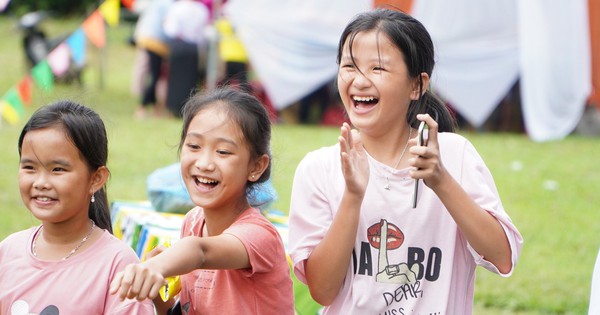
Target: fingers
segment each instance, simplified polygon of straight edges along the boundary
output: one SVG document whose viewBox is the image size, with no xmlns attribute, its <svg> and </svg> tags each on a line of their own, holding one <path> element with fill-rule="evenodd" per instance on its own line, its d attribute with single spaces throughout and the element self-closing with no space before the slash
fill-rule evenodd
<svg viewBox="0 0 600 315">
<path fill-rule="evenodd" d="M 154 272 L 142 264 L 130 264 L 123 271 L 116 274 L 110 286 L 109 294 L 118 294 L 118 297 L 123 301 L 125 298 L 142 300 L 148 298 L 153 299 L 157 297 L 160 287 L 166 284 L 166 281 L 160 273 Z"/>
<path fill-rule="evenodd" d="M 436 147 L 438 146 L 438 123 L 428 114 L 418 114 L 417 117 L 418 120 L 423 121 L 427 124 L 429 128 L 428 133 L 428 147 L 430 143 L 431 144 Z"/>
<path fill-rule="evenodd" d="M 146 254 L 145 259 L 147 260 L 163 252 L 166 248 L 165 246 L 158 244 L 160 245 L 158 245 Z"/>
<path fill-rule="evenodd" d="M 118 272 L 113 279 L 110 285 L 109 290 L 109 292 L 112 296 L 113 295 L 118 292 L 120 287 L 121 287 L 121 283 L 123 276 L 123 272 Z"/>
<path fill-rule="evenodd" d="M 436 168 L 436 163 L 438 163 L 439 157 L 438 130 L 438 123 L 428 114 L 417 114 L 417 119 L 426 123 L 428 127 L 426 145 L 417 146 L 417 139 L 418 136 L 411 140 L 412 146 L 409 151 L 414 156 L 409 161 L 409 165 L 415 168 L 410 171 L 411 178 L 427 178 L 431 176 Z"/>
<path fill-rule="evenodd" d="M 359 131 L 355 129 L 352 129 L 350 133 L 350 138 L 352 142 L 352 147 L 357 150 L 363 150 L 362 143 Z"/>
</svg>

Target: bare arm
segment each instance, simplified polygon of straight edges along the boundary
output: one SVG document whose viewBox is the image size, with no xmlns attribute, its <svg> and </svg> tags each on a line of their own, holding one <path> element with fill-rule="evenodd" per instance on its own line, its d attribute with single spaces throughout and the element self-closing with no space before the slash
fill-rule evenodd
<svg viewBox="0 0 600 315">
<path fill-rule="evenodd" d="M 160 254 L 142 263 L 128 265 L 125 270 L 118 273 L 111 283 L 110 294 L 119 294 L 121 299 L 128 298 L 136 298 L 141 300 L 146 298 L 157 299 L 158 291 L 166 282 L 165 277 L 185 274 L 197 269 L 241 269 L 250 267 L 248 255 L 245 248 L 239 239 L 234 236 L 226 234 L 222 234 L 217 236 L 204 238 L 192 236 L 183 238 Z"/>
<path fill-rule="evenodd" d="M 369 177 L 369 165 L 358 134 L 353 134 L 348 125 L 344 124 L 341 129 L 341 135 L 339 139 L 341 152 L 342 168 L 346 182 L 346 187 L 339 208 L 327 233 L 308 258 L 305 266 L 307 282 L 312 297 L 319 303 L 323 305 L 330 305 L 341 288 L 351 260 L 352 251 L 354 246 L 360 214 L 360 210 Z"/>
<path fill-rule="evenodd" d="M 467 240 L 475 250 L 498 268 L 501 273 L 508 273 L 512 266 L 510 245 L 503 229 L 499 221 L 489 213 L 476 204 L 459 184 L 442 165 L 437 137 L 438 125 L 429 115 L 418 115 L 417 119 L 424 120 L 429 126 L 429 142 L 427 146 L 415 146 L 409 151 L 417 156 L 410 161 L 411 165 L 419 169 L 411 172 L 411 176 L 415 178 L 422 178 L 428 187 L 434 191 L 448 210 Z"/>
</svg>

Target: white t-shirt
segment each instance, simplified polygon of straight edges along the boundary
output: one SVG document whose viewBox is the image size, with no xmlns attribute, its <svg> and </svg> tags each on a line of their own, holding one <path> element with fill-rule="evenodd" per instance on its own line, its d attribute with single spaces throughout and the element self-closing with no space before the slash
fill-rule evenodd
<svg viewBox="0 0 600 315">
<path fill-rule="evenodd" d="M 33 237 L 39 227 L 13 233 L 0 243 L 0 314 L 14 315 L 21 314 L 74 314 L 99 315 L 103 314 L 116 315 L 154 315 L 154 306 L 151 300 L 138 301 L 127 299 L 121 302 L 118 296 L 109 294 L 109 286 L 116 272 L 121 271 L 126 265 L 140 261 L 129 246 L 106 231 L 92 246 L 66 260 L 54 261 L 39 260 L 31 252 Z"/>
<path fill-rule="evenodd" d="M 591 287 L 590 300 L 589 306 L 588 315 L 596 315 L 600 314 L 600 252 L 599 250 L 597 257 L 594 269 L 593 271 Z"/>
<path fill-rule="evenodd" d="M 207 7 L 200 2 L 189 0 L 180 0 L 173 2 L 167 11 L 163 25 L 165 33 L 170 38 L 183 40 L 188 43 L 200 45 L 204 43 L 206 28 L 209 18 L 209 12 Z"/>
<path fill-rule="evenodd" d="M 415 314 L 464 315 L 472 313 L 473 295 L 476 265 L 480 265 L 493 272 L 500 274 L 497 268 L 474 251 L 459 230 L 455 222 L 434 192 L 420 181 L 417 208 L 412 208 L 414 181 L 409 175 L 409 169 L 396 170 L 369 157 L 370 169 L 369 182 L 362 206 L 352 258 L 348 266 L 339 266 L 347 269 L 344 284 L 334 302 L 324 309 L 324 314 L 358 314 L 362 315 L 397 314 Z M 318 149 L 306 155 L 297 168 L 293 184 L 290 213 L 289 248 L 296 276 L 302 281 L 306 282 L 304 263 L 328 230 L 336 213 L 344 191 L 345 183 L 341 170 L 339 145 Z M 513 267 L 505 276 L 510 275 L 519 256 L 522 244 L 522 238 L 503 208 L 491 174 L 475 149 L 468 140 L 459 135 L 451 133 L 440 133 L 438 137 L 443 164 L 476 203 L 496 217 L 502 225 L 510 244 Z M 389 179 L 390 190 L 384 189 Z"/>
</svg>

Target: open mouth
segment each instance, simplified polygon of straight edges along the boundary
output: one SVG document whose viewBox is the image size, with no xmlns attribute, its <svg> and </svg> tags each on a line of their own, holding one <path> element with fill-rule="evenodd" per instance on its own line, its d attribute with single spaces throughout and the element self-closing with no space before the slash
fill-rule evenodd
<svg viewBox="0 0 600 315">
<path fill-rule="evenodd" d="M 198 186 L 208 188 L 212 188 L 216 187 L 219 183 L 219 181 L 212 179 L 204 177 L 194 176 L 195 184 Z"/>
<path fill-rule="evenodd" d="M 378 98 L 377 98 L 373 96 L 353 96 L 352 99 L 356 108 L 367 107 L 373 106 L 374 105 L 378 103 Z"/>
</svg>

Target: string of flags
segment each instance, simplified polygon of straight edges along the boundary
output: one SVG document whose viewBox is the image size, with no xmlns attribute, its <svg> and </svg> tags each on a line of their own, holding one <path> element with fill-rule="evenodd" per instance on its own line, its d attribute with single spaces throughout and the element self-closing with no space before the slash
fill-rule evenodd
<svg viewBox="0 0 600 315">
<path fill-rule="evenodd" d="M 87 17 L 78 29 L 73 32 L 62 42 L 48 53 L 46 58 L 34 65 L 29 73 L 25 74 L 18 82 L 6 91 L 0 100 L 0 121 L 4 120 L 13 125 L 17 124 L 25 117 L 25 107 L 32 103 L 33 88 L 38 88 L 45 93 L 53 90 L 55 77 L 64 74 L 72 61 L 78 66 L 85 64 L 86 56 L 87 41 L 91 42 L 96 48 L 103 48 L 106 44 L 105 24 L 111 27 L 118 26 L 120 6 L 120 0 L 106 0 L 91 14 Z"/>
</svg>

